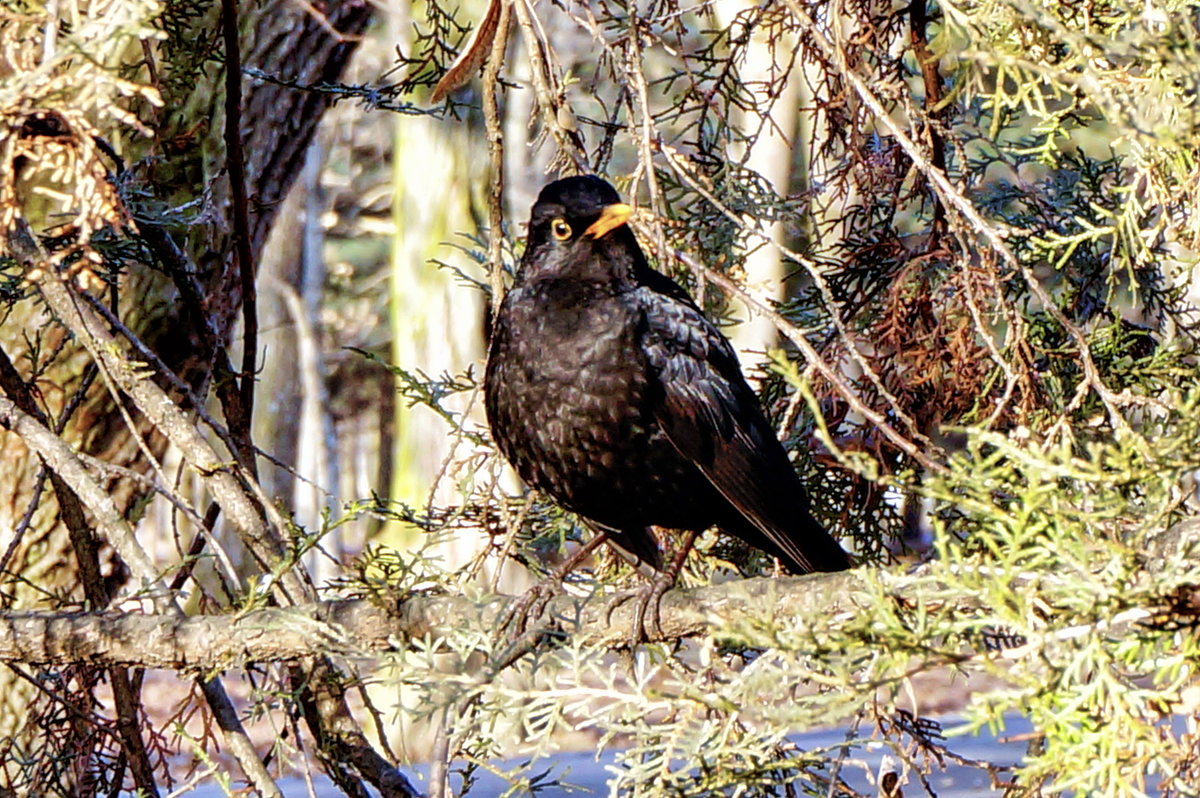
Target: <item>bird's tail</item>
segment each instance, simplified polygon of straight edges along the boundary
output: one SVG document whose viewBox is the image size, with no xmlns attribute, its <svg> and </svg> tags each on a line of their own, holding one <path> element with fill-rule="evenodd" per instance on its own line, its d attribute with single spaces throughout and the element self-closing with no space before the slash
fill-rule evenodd
<svg viewBox="0 0 1200 798">
<path fill-rule="evenodd" d="M 802 574 L 816 572 L 831 572 L 849 569 L 853 563 L 848 554 L 820 523 L 804 507 L 796 507 L 787 518 L 787 528 L 778 530 L 779 537 L 795 543 L 790 553 L 779 546 L 752 523 L 740 516 L 736 519 L 735 528 L 728 529 L 729 533 L 746 541 L 778 559 L 790 574 Z"/>
</svg>

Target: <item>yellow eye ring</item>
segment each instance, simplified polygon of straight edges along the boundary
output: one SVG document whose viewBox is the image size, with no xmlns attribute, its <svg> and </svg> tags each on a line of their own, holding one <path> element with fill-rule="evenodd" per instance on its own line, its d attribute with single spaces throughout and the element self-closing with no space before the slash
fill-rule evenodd
<svg viewBox="0 0 1200 798">
<path fill-rule="evenodd" d="M 561 218 L 555 218 L 551 224 L 551 232 L 554 238 L 559 241 L 564 241 L 571 238 L 573 232 L 571 227 L 566 221 Z"/>
</svg>

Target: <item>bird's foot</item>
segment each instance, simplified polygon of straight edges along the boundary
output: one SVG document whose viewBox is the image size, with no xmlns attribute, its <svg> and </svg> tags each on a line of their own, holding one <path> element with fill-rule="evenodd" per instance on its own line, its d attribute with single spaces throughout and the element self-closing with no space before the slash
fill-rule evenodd
<svg viewBox="0 0 1200 798">
<path fill-rule="evenodd" d="M 522 596 L 511 604 L 501 616 L 498 629 L 502 631 L 509 630 L 513 639 L 525 634 L 532 622 L 540 618 L 549 602 L 555 597 L 564 592 L 562 581 L 608 536 L 601 530 L 562 563 L 546 578 L 531 588 Z"/>
<path fill-rule="evenodd" d="M 555 579 L 536 584 L 524 594 L 510 603 L 498 620 L 497 629 L 497 640 L 504 646 L 498 650 L 492 665 L 496 673 L 506 669 L 525 656 L 538 648 L 545 640 L 562 634 L 562 630 L 553 618 L 548 622 L 541 621 L 547 606 L 556 596 L 564 593 L 561 584 Z"/>
<path fill-rule="evenodd" d="M 664 635 L 661 624 L 660 606 L 663 595 L 675 585 L 675 574 L 663 572 L 658 574 L 638 587 L 620 592 L 610 599 L 605 611 L 605 623 L 611 623 L 611 615 L 616 608 L 632 599 L 636 602 L 630 640 L 631 647 L 656 639 L 662 639 Z M 654 635 L 653 639 L 648 632 L 652 629 Z"/>
<path fill-rule="evenodd" d="M 660 605 L 663 595 L 674 586 L 688 554 L 691 550 L 698 534 L 696 530 L 689 530 L 685 536 L 675 555 L 665 569 L 656 573 L 640 588 L 617 595 L 609 604 L 606 610 L 606 623 L 610 623 L 613 610 L 618 606 L 631 598 L 636 598 L 637 602 L 633 626 L 631 632 L 631 647 L 651 639 L 647 633 L 647 614 L 654 629 L 657 640 L 665 637 L 661 625 Z"/>
<path fill-rule="evenodd" d="M 561 582 L 556 578 L 537 583 L 509 605 L 499 619 L 498 629 L 507 632 L 514 639 L 526 633 L 542 615 L 550 601 L 563 592 Z"/>
</svg>

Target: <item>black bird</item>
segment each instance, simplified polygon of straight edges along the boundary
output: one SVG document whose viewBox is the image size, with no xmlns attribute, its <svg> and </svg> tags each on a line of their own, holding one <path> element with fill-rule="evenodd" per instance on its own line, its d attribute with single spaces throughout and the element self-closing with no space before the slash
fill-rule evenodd
<svg viewBox="0 0 1200 798">
<path fill-rule="evenodd" d="M 505 297 L 493 329 L 485 380 L 486 411 L 495 442 L 523 479 L 584 519 L 655 585 L 638 610 L 636 634 L 641 634 L 647 604 L 657 620 L 657 601 L 671 584 L 697 533 L 714 525 L 779 559 L 790 573 L 843 570 L 851 565 L 845 552 L 809 513 L 807 494 L 744 377 L 732 346 L 676 282 L 650 268 L 627 222 L 632 212 L 611 185 L 595 175 L 561 179 L 544 187 L 532 209 L 527 244 L 513 285 Z M 688 531 L 684 546 L 666 569 L 650 526 Z"/>
</svg>

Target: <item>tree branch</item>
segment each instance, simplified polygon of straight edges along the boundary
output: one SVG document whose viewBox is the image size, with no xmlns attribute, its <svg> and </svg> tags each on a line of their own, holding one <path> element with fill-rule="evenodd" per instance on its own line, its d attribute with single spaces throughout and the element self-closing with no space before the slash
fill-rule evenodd
<svg viewBox="0 0 1200 798">
<path fill-rule="evenodd" d="M 59 321 L 73 333 L 153 425 L 173 442 L 194 466 L 250 550 L 271 573 L 275 597 L 283 604 L 301 604 L 317 595 L 306 573 L 292 569 L 279 518 L 267 519 L 274 512 L 253 480 L 245 480 L 233 465 L 223 460 L 161 387 L 139 373 L 122 340 L 109 333 L 91 308 L 70 291 L 57 274 L 47 270 L 37 284 L 42 296 Z M 353 723 L 344 722 L 349 715 L 342 688 L 327 658 L 318 656 L 307 670 L 323 677 L 299 682 L 316 686 L 303 692 L 307 716 L 311 718 L 325 762 L 341 770 L 347 761 L 362 769 L 370 781 L 387 796 L 417 795 L 400 772 L 380 758 Z M 26 423 L 16 406 L 1 405 L 8 423 Z M 126 531 L 123 518 L 114 516 L 108 526 L 120 532 Z M 35 436 L 37 425 L 25 425 L 18 434 Z M 342 786 L 350 783 L 336 769 L 329 771 Z M 64 469 L 77 464 L 63 456 Z M 47 452 L 60 439 L 46 440 Z"/>
<path fill-rule="evenodd" d="M 58 320 L 76 337 L 157 430 L 176 445 L 201 476 L 251 552 L 266 569 L 286 568 L 287 548 L 278 529 L 269 524 L 250 495 L 235 468 L 206 441 L 184 411 L 178 407 L 161 387 L 139 373 L 124 341 L 112 335 L 91 307 L 75 296 L 57 274 L 46 272 L 37 283 L 41 295 Z M 311 595 L 312 589 L 305 579 L 289 568 L 279 575 L 276 585 L 284 590 L 283 601 L 301 602 Z"/>
<path fill-rule="evenodd" d="M 282 608 L 272 607 L 228 615 L 192 616 L 114 612 L 0 612 L 0 661 L 55 667 L 84 662 L 100 666 L 133 665 L 183 671 L 208 671 L 264 662 L 299 661 L 318 656 L 361 656 L 405 647 L 410 640 L 448 637 L 465 628 L 497 629 L 516 597 L 492 596 L 479 601 L 462 595 L 408 595 L 390 606 L 376 599 L 331 600 Z M 790 577 L 759 577 L 666 592 L 661 603 L 661 641 L 672 641 L 722 631 L 750 630 L 809 623 L 812 619 L 854 615 L 877 600 L 878 586 L 870 583 L 880 576 L 897 582 L 890 589 L 899 597 L 905 595 L 909 575 L 900 569 L 857 570 Z M 558 595 L 529 626 L 533 630 L 514 642 L 485 667 L 500 671 L 549 636 L 569 636 L 574 644 L 619 647 L 627 645 L 636 605 L 630 600 L 609 611 L 609 594 L 585 596 Z M 1200 523 L 1183 522 L 1153 537 L 1146 546 L 1149 560 L 1167 557 L 1173 549 L 1200 547 Z M 1109 629 L 1150 621 L 1161 608 L 1138 605 L 1104 618 L 1102 625 Z M 1048 629 L 1047 637 L 1062 640 L 1075 638 L 1093 628 L 1095 623 Z M 1036 647 L 1030 644 L 963 657 L 990 656 L 1017 660 Z M 955 599 L 964 611 L 980 606 L 973 599 Z M 1017 590 L 1025 580 L 1018 578 L 1009 582 Z"/>
<path fill-rule="evenodd" d="M 224 139 L 226 148 L 225 159 L 229 177 L 231 218 L 233 223 L 233 253 L 242 292 L 243 348 L 241 381 L 239 387 L 237 412 L 227 419 L 238 446 L 237 454 L 243 467 L 257 479 L 257 468 L 250 430 L 253 414 L 258 332 L 256 276 L 257 265 L 252 254 L 246 182 L 246 171 L 241 138 L 242 70 L 237 0 L 221 0 L 222 29 L 226 63 L 225 78 L 225 110 Z"/>
<path fill-rule="evenodd" d="M 233 667 L 255 662 L 296 660 L 317 655 L 351 655 L 395 648 L 396 641 L 448 635 L 465 626 L 495 628 L 512 599 L 497 597 L 481 602 L 461 596 L 417 596 L 386 609 L 366 599 L 318 602 L 286 608 L 267 608 L 234 615 L 189 617 L 110 612 L 75 613 L 21 612 L 0 614 L 0 661 L 57 666 L 77 662 L 133 665 L 186 671 Z M 670 590 L 662 600 L 661 622 L 664 640 L 696 636 L 718 628 L 735 628 L 853 611 L 866 586 L 861 571 L 779 578 L 754 578 L 698 588 Z M 535 626 L 534 638 L 559 629 L 581 643 L 624 645 L 633 621 L 634 602 L 625 602 L 606 617 L 606 601 L 562 595 L 550 602 Z"/>
<path fill-rule="evenodd" d="M 1001 259 L 1020 274 L 1043 308 L 1068 335 L 1076 345 L 1087 385 L 1091 387 L 1104 405 L 1115 430 L 1130 434 L 1132 429 L 1119 408 L 1130 392 L 1117 395 L 1105 384 L 1096 365 L 1083 330 L 1069 318 L 1049 294 L 1031 267 L 1016 256 L 1005 240 L 1001 229 L 987 222 L 966 195 L 951 183 L 945 172 L 930 161 L 904 129 L 896 122 L 866 80 L 846 61 L 845 52 L 835 47 L 808 13 L 794 0 L 784 0 L 796 19 L 809 31 L 812 40 L 824 57 L 837 66 L 863 102 L 868 106 L 883 129 L 887 131 L 931 183 L 942 203 L 958 211 L 984 239 Z M 1140 441 L 1138 435 L 1128 434 L 1129 441 Z"/>
</svg>

